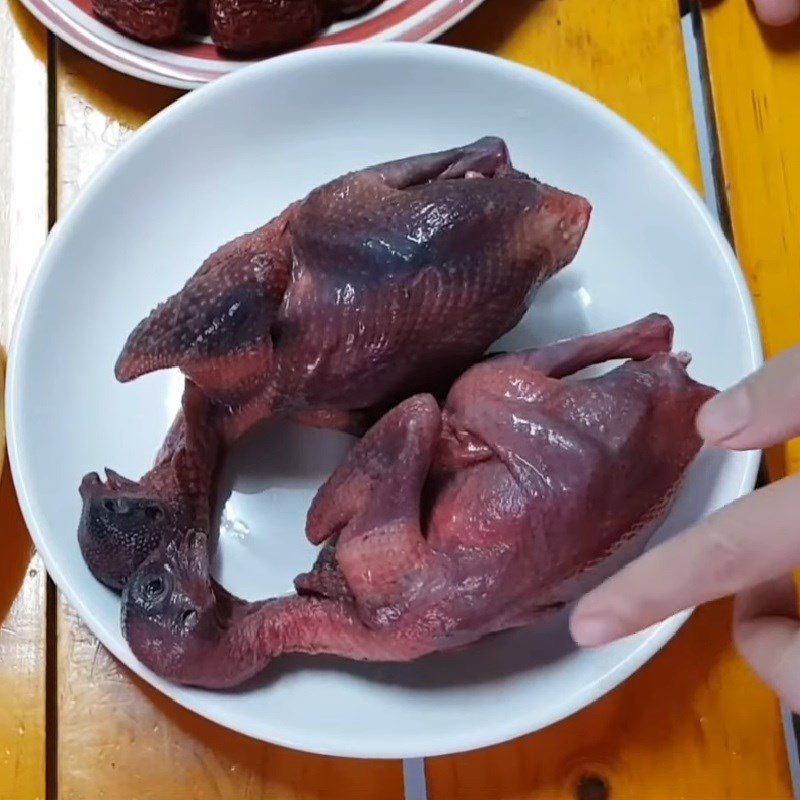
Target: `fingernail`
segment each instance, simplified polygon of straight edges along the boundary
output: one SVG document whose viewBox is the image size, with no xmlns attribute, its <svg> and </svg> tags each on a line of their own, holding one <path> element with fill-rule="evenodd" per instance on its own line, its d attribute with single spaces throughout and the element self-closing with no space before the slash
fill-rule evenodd
<svg viewBox="0 0 800 800">
<path fill-rule="evenodd" d="M 624 634 L 618 621 L 612 617 L 601 615 L 586 615 L 588 616 L 573 617 L 570 623 L 571 634 L 576 644 L 582 647 L 594 647 L 609 643 L 621 638 Z"/>
<path fill-rule="evenodd" d="M 698 420 L 698 425 L 703 438 L 710 443 L 721 444 L 742 432 L 749 425 L 752 405 L 749 392 L 746 384 L 742 383 L 718 395 L 709 401 L 701 411 Z"/>
</svg>

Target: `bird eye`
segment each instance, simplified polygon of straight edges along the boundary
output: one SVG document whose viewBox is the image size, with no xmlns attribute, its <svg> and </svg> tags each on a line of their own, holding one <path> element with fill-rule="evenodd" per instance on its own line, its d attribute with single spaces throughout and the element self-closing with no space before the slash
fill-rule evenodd
<svg viewBox="0 0 800 800">
<path fill-rule="evenodd" d="M 140 588 L 142 599 L 149 603 L 154 603 L 163 599 L 166 595 L 168 591 L 168 586 L 166 581 L 163 576 L 157 575 L 152 575 L 144 578 L 140 583 Z"/>
</svg>

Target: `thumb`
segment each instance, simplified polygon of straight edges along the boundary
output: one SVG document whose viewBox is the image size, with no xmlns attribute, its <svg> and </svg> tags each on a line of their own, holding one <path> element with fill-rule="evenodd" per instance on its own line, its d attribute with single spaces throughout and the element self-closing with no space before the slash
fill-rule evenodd
<svg viewBox="0 0 800 800">
<path fill-rule="evenodd" d="M 759 17 L 765 24 L 777 26 L 789 24 L 800 17 L 800 0 L 754 0 L 754 6 Z"/>
<path fill-rule="evenodd" d="M 700 434 L 708 443 L 735 450 L 758 449 L 780 443 L 800 434 L 800 346 L 789 350 L 770 361 L 761 369 L 736 386 L 712 398 L 700 411 L 697 423 Z M 793 1 L 800 5 L 800 0 Z"/>
</svg>

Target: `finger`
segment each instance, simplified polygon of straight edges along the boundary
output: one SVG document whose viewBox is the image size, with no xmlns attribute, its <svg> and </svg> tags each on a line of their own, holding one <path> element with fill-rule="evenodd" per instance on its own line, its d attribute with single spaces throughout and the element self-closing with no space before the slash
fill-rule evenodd
<svg viewBox="0 0 800 800">
<path fill-rule="evenodd" d="M 682 534 L 643 555 L 579 601 L 573 613 L 571 627 L 573 637 L 580 646 L 597 646 L 636 632 L 683 610 L 724 596 L 736 594 L 745 589 L 786 572 L 787 565 L 800 563 L 800 542 L 797 506 L 800 495 L 800 475 L 770 485 L 722 509 Z"/>
<path fill-rule="evenodd" d="M 788 24 L 800 17 L 800 0 L 754 0 L 754 6 L 759 17 L 765 24 L 778 26 Z"/>
<path fill-rule="evenodd" d="M 800 434 L 800 348 L 794 348 L 771 360 L 761 369 L 736 386 L 711 399 L 699 412 L 697 424 L 700 433 L 707 442 L 731 449 L 758 449 L 782 442 Z"/>
<path fill-rule="evenodd" d="M 764 583 L 744 592 L 736 598 L 734 634 L 737 647 L 759 676 L 779 693 L 787 704 L 795 711 L 800 711 L 800 624 L 798 620 L 798 601 L 796 585 L 791 575 L 783 577 Z"/>
<path fill-rule="evenodd" d="M 739 593 L 736 597 L 734 612 L 735 622 L 738 624 L 765 617 L 784 617 L 797 620 L 799 616 L 797 587 L 793 575 L 786 574 L 756 585 Z"/>
</svg>

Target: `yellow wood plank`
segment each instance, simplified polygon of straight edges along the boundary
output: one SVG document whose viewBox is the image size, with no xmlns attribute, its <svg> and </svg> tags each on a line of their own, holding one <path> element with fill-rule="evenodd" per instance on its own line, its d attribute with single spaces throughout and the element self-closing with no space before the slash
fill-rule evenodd
<svg viewBox="0 0 800 800">
<path fill-rule="evenodd" d="M 615 692 L 575 716 L 540 733 L 515 742 L 460 757 L 428 760 L 430 800 L 517 800 L 579 800 L 610 797 L 614 800 L 719 800 L 788 800 L 792 797 L 787 770 L 785 748 L 777 725 L 778 705 L 731 650 L 728 628 L 728 605 L 703 609 L 667 649 Z"/>
<path fill-rule="evenodd" d="M 768 30 L 760 27 L 747 0 L 732 0 L 706 8 L 704 18 L 709 64 L 724 167 L 738 253 L 756 298 L 767 354 L 775 355 L 800 341 L 800 23 L 784 29 Z M 772 477 L 800 470 L 800 441 L 770 453 L 769 464 Z"/>
<path fill-rule="evenodd" d="M 493 53 L 551 74 L 585 91 L 603 102 L 636 126 L 669 155 L 697 186 L 701 184 L 701 173 L 677 2 L 673 0 L 616 0 L 613 4 L 578 0 L 487 0 L 482 6 L 446 36 L 445 43 Z"/>
<path fill-rule="evenodd" d="M 402 798 L 402 771 L 399 762 L 359 762 L 300 754 L 238 736 L 185 711 L 133 677 L 104 651 L 63 600 L 59 601 L 58 710 L 59 796 L 65 800 L 162 800 L 172 798 L 199 800 L 268 800 L 334 798 L 390 800 Z M 177 97 L 177 93 L 123 77 L 92 63 L 67 48 L 59 47 L 58 71 L 59 161 L 59 209 L 63 210 L 90 175 L 140 123 Z"/>
<path fill-rule="evenodd" d="M 0 206 L 0 340 L 6 348 L 24 283 L 47 233 L 48 186 L 47 153 L 48 144 L 46 34 L 18 4 L 0 0 Z M 18 800 L 45 798 L 45 704 L 46 576 L 21 517 L 9 471 L 5 469 L 0 484 L 0 527 L 2 531 L 3 557 L 0 561 L 0 798 Z M 0 401 L 0 469 L 4 458 L 3 420 Z M 0 355 L 0 392 L 4 361 Z"/>
<path fill-rule="evenodd" d="M 730 607 L 720 603 L 697 614 L 666 650 L 615 692 L 579 714 L 541 733 L 478 753 L 428 760 L 430 800 L 508 800 L 519 798 L 550 800 L 612 797 L 618 800 L 654 798 L 789 800 L 791 791 L 777 702 L 735 655 L 729 636 Z M 490 0 L 447 38 L 451 43 L 487 50 L 545 70 L 589 92 L 626 117 L 670 155 L 696 185 L 701 180 L 677 2 L 673 0 L 617 0 L 613 4 L 583 0 Z M 731 62 L 741 57 L 740 49 L 729 41 Z"/>
</svg>

